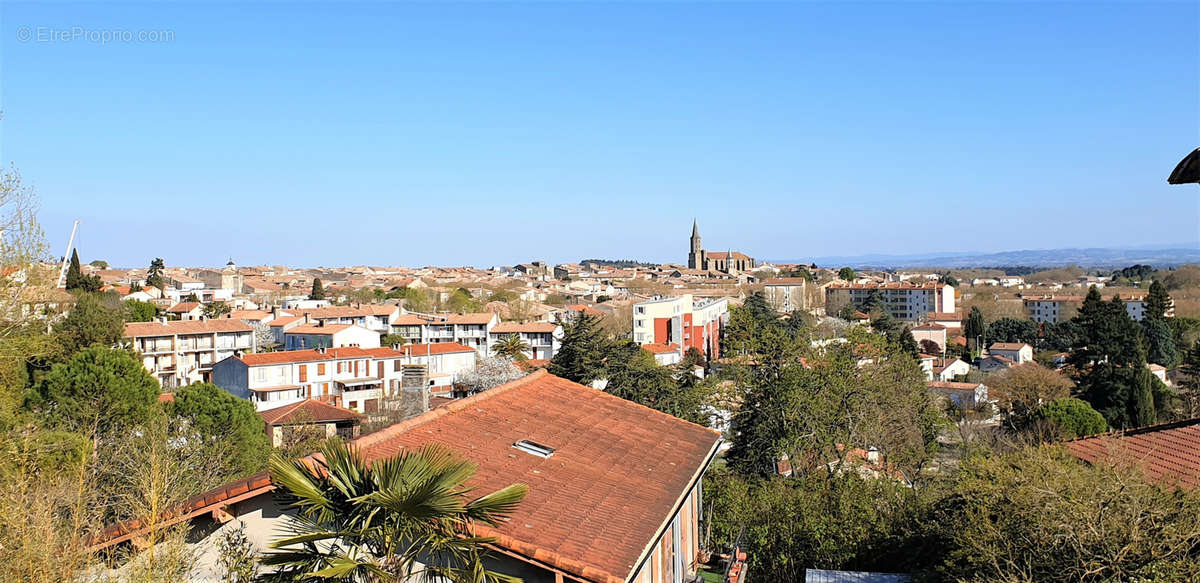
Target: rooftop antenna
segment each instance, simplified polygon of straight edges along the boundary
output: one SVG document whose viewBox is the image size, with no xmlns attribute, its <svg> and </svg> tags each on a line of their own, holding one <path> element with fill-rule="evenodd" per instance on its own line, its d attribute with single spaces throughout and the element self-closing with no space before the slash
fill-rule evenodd
<svg viewBox="0 0 1200 583">
<path fill-rule="evenodd" d="M 80 222 L 79 220 L 75 220 L 66 251 L 64 254 L 61 266 L 57 286 L 59 288 L 65 288 L 66 284 L 66 277 L 68 270 L 70 257 L 73 249 L 73 245 Z"/>
</svg>

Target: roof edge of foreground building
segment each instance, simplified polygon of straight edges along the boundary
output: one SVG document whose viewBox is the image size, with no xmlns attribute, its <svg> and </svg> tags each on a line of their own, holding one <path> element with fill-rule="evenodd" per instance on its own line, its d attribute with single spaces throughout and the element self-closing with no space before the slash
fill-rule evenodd
<svg viewBox="0 0 1200 583">
<path fill-rule="evenodd" d="M 1177 485 L 1188 489 L 1200 487 L 1200 417 L 1124 430 L 1118 430 L 1064 441 L 1060 443 L 1073 456 L 1089 464 L 1115 454 L 1129 454 L 1142 468 L 1149 480 L 1166 485 Z"/>
<path fill-rule="evenodd" d="M 598 583 L 625 583 L 639 578 L 668 531 L 684 530 L 685 546 L 696 546 L 696 533 L 681 525 L 685 514 L 694 522 L 700 478 L 713 459 L 721 442 L 719 432 L 541 371 L 472 396 L 451 402 L 351 442 L 369 462 L 430 443 L 440 443 L 477 466 L 477 472 L 466 484 L 482 495 L 516 482 L 530 486 L 529 494 L 507 521 L 496 527 L 475 524 L 476 534 L 495 538 L 494 549 L 501 554 L 574 580 Z M 171 518 L 178 523 L 272 491 L 275 487 L 264 472 L 191 498 Z M 140 525 L 128 523 L 107 528 L 97 540 L 96 549 L 137 538 Z M 523 441 L 550 451 L 534 453 L 519 446 Z"/>
</svg>

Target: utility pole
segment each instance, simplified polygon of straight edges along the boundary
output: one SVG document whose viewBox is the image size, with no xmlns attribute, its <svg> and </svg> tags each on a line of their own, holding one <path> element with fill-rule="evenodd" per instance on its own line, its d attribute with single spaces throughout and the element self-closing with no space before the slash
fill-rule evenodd
<svg viewBox="0 0 1200 583">
<path fill-rule="evenodd" d="M 65 288 L 66 284 L 66 277 L 71 254 L 73 249 L 73 244 L 80 222 L 79 220 L 75 220 L 66 251 L 64 254 L 57 285 L 58 288 Z"/>
</svg>

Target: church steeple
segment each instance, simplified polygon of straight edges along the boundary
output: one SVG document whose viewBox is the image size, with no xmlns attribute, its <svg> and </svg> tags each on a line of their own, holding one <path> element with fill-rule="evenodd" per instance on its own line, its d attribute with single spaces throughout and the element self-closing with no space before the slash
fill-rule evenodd
<svg viewBox="0 0 1200 583">
<path fill-rule="evenodd" d="M 694 217 L 692 233 L 690 239 L 690 243 L 688 259 L 688 267 L 691 269 L 705 269 L 704 253 L 702 248 L 701 239 L 698 230 L 698 223 Z"/>
</svg>

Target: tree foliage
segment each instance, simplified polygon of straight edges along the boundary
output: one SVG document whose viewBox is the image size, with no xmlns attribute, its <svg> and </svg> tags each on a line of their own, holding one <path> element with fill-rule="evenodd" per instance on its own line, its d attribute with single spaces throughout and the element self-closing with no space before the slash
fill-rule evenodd
<svg viewBox="0 0 1200 583">
<path fill-rule="evenodd" d="M 74 352 L 95 344 L 111 347 L 117 344 L 124 335 L 124 316 L 118 306 L 106 306 L 98 294 L 81 294 L 68 316 L 58 323 L 54 330 L 67 352 Z"/>
<path fill-rule="evenodd" d="M 87 435 L 103 435 L 121 427 L 133 427 L 145 423 L 159 411 L 157 407 L 158 383 L 129 351 L 93 345 L 76 353 L 66 362 L 55 365 L 31 397 L 30 406 L 54 427 L 59 427 Z"/>
<path fill-rule="evenodd" d="M 1053 426 L 1056 435 L 1065 438 L 1081 437 L 1106 431 L 1108 426 L 1103 416 L 1084 401 L 1076 398 L 1068 397 L 1061 397 L 1038 408 L 1034 413 L 1034 421 L 1047 423 Z"/>
<path fill-rule="evenodd" d="M 494 540 L 484 537 L 460 538 L 460 533 L 469 532 L 473 523 L 498 527 L 526 495 L 528 487 L 517 483 L 473 499 L 467 497 L 470 491 L 464 484 L 476 467 L 437 445 L 403 451 L 391 458 L 368 463 L 358 451 L 336 442 L 323 447 L 318 473 L 305 460 L 289 461 L 277 455 L 271 459 L 271 479 L 282 487 L 277 491 L 281 501 L 299 514 L 287 519 L 287 535 L 275 540 L 261 563 L 276 570 L 262 577 L 266 581 L 321 581 L 335 582 L 434 580 L 487 583 L 516 582 L 516 578 L 485 569 L 486 545 Z"/>
<path fill-rule="evenodd" d="M 172 402 L 167 404 L 166 411 L 173 421 L 194 432 L 200 439 L 211 442 L 221 442 L 229 446 L 230 462 L 239 474 L 251 474 L 265 468 L 271 444 L 265 432 L 265 425 L 251 402 L 234 396 L 227 391 L 210 383 L 195 383 L 177 391 Z"/>
<path fill-rule="evenodd" d="M 154 258 L 148 269 L 145 284 L 148 287 L 156 287 L 161 289 L 165 288 L 166 283 L 164 275 L 165 263 L 162 258 Z"/>
<path fill-rule="evenodd" d="M 125 320 L 128 322 L 149 322 L 154 320 L 158 315 L 159 309 L 156 304 L 133 299 L 129 299 L 124 302 L 125 310 Z"/>
<path fill-rule="evenodd" d="M 318 277 L 313 279 L 311 291 L 309 297 L 310 300 L 322 300 L 326 299 L 326 294 L 321 279 Z"/>
<path fill-rule="evenodd" d="M 563 323 L 563 338 L 560 348 L 551 359 L 547 370 L 552 374 L 582 384 L 587 384 L 605 377 L 604 360 L 608 353 L 609 343 L 599 326 L 599 318 L 583 313 L 573 320 Z"/>
<path fill-rule="evenodd" d="M 1044 405 L 1069 396 L 1075 385 L 1068 376 L 1032 362 L 1017 365 L 989 376 L 987 382 L 990 397 L 998 401 L 999 406 L 1009 426 L 1014 429 L 1026 428 L 1032 420 L 1033 413 Z"/>
</svg>

